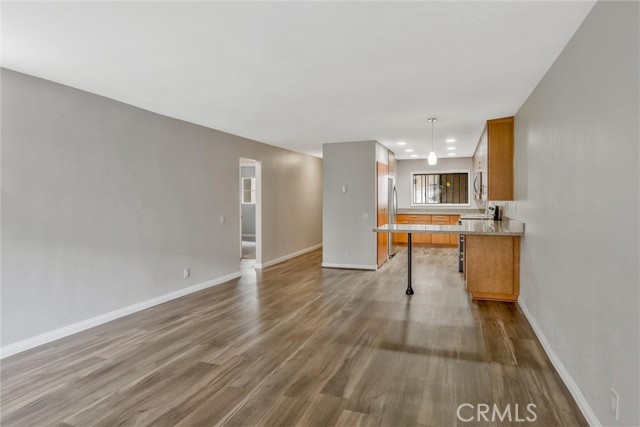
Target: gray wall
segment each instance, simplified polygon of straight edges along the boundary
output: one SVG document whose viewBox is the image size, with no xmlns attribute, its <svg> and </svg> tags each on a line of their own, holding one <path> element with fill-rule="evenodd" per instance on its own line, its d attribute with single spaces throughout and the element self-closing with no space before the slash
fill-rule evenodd
<svg viewBox="0 0 640 427">
<path fill-rule="evenodd" d="M 242 234 L 245 235 L 255 235 L 256 229 L 256 204 L 242 204 L 241 207 L 242 222 L 241 226 Z M 241 166 L 241 177 L 255 177 L 255 167 L 251 166 Z"/>
<path fill-rule="evenodd" d="M 601 2 L 597 3 L 568 45 L 516 115 L 515 128 L 515 167 L 516 203 L 510 203 L 506 214 L 526 221 L 526 235 L 522 242 L 521 279 L 521 298 L 601 423 L 605 425 L 640 425 L 639 286 L 639 113 L 639 6 L 637 2 Z M 620 421 L 616 422 L 609 409 L 611 386 L 620 394 Z"/>
<path fill-rule="evenodd" d="M 323 144 L 323 165 L 324 169 L 323 200 L 323 265 L 336 264 L 376 268 L 377 237 L 372 231 L 376 224 L 376 159 L 378 151 L 376 141 L 355 142 L 328 144 Z M 347 185 L 347 193 L 342 192 L 342 185 Z M 363 219 L 363 214 L 367 214 L 368 219 Z"/>
<path fill-rule="evenodd" d="M 426 159 L 406 160 L 398 160 L 397 165 L 396 188 L 398 196 L 398 208 L 411 208 L 411 200 L 412 186 L 411 173 L 422 171 L 435 172 L 457 170 L 470 172 L 470 187 L 475 177 L 473 170 L 473 161 L 471 157 L 462 158 L 439 158 L 437 164 L 433 166 L 428 165 Z M 483 207 L 482 203 L 474 200 L 472 191 L 471 195 L 470 208 L 478 209 Z M 439 207 L 433 206 L 434 209 Z"/>
<path fill-rule="evenodd" d="M 2 346 L 7 345 L 145 300 L 239 271 L 239 156 L 262 161 L 263 227 L 263 263 L 322 242 L 322 160 L 159 115 L 73 88 L 2 69 L 2 242 Z M 183 280 L 183 268 L 191 266 L 191 279 Z M 223 225 L 218 222 L 219 214 L 227 218 Z"/>
</svg>

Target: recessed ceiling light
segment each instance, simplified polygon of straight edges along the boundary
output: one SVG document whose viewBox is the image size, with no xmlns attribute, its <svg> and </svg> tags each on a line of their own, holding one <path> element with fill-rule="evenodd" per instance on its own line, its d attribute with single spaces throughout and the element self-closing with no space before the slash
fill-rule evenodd
<svg viewBox="0 0 640 427">
<path fill-rule="evenodd" d="M 456 141 L 456 139 L 454 138 L 448 138 L 450 139 L 446 139 L 447 144 L 448 143 L 452 143 Z"/>
<path fill-rule="evenodd" d="M 416 154 L 412 154 L 411 156 L 412 158 L 416 158 L 419 156 Z"/>
<path fill-rule="evenodd" d="M 397 143 L 397 145 L 402 146 L 406 145 L 406 142 L 402 141 L 401 141 Z"/>
<path fill-rule="evenodd" d="M 449 156 L 454 156 L 457 154 L 453 153 L 448 153 Z"/>
<path fill-rule="evenodd" d="M 447 150 L 455 150 L 455 147 L 447 147 Z"/>
<path fill-rule="evenodd" d="M 405 152 L 410 153 L 414 151 L 413 149 L 405 149 Z"/>
</svg>

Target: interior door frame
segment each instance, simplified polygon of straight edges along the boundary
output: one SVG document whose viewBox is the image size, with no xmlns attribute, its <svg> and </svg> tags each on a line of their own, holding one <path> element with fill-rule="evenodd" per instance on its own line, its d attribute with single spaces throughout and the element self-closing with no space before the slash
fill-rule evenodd
<svg viewBox="0 0 640 427">
<path fill-rule="evenodd" d="M 256 243 L 255 268 L 260 269 L 262 268 L 262 187 L 262 168 L 261 161 L 249 158 L 241 157 L 239 159 L 238 179 L 239 191 L 239 214 L 239 228 L 238 232 L 239 240 L 239 259 L 242 259 L 242 198 L 243 194 L 242 181 L 242 167 L 248 165 L 242 163 L 252 162 L 251 166 L 253 166 L 255 171 L 256 198 L 255 203 L 255 241 Z"/>
</svg>

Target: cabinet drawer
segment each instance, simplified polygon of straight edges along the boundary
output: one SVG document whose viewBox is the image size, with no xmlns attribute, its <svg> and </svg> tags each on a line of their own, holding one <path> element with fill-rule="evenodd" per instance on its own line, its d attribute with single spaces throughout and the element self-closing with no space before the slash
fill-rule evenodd
<svg viewBox="0 0 640 427">
<path fill-rule="evenodd" d="M 416 223 L 425 224 L 430 224 L 432 223 L 432 219 L 431 215 L 418 215 L 414 218 L 414 222 Z"/>
<path fill-rule="evenodd" d="M 432 218 L 433 223 L 434 223 L 435 225 L 436 221 L 441 222 L 443 222 L 447 224 L 449 223 L 449 216 L 447 215 L 433 215 Z"/>
</svg>

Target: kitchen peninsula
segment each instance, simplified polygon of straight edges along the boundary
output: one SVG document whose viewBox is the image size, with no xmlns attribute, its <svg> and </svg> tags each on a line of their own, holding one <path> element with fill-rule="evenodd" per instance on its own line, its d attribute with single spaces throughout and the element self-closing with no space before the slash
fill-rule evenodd
<svg viewBox="0 0 640 427">
<path fill-rule="evenodd" d="M 406 294 L 411 296 L 414 292 L 412 286 L 412 240 L 413 234 L 456 234 L 465 236 L 464 260 L 465 266 L 464 270 L 467 289 L 474 299 L 482 299 L 506 301 L 518 301 L 519 287 L 520 238 L 524 234 L 524 223 L 517 221 L 505 219 L 503 221 L 469 220 L 456 224 L 450 225 L 420 224 L 388 224 L 372 229 L 377 233 L 406 234 L 408 251 L 407 271 L 407 285 Z"/>
</svg>

